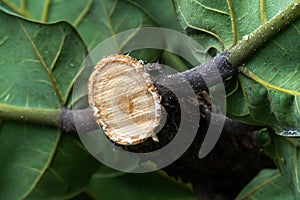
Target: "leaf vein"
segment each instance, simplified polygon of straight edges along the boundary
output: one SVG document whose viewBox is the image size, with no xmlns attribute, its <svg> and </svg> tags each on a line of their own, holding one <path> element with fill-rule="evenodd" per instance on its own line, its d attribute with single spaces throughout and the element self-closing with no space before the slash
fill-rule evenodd
<svg viewBox="0 0 300 200">
<path fill-rule="evenodd" d="M 129 35 L 123 42 L 120 46 L 118 52 L 121 52 L 123 48 L 125 48 L 128 43 L 133 39 L 134 39 L 134 38 L 138 33 L 140 31 L 139 27 L 140 29 L 141 27 L 140 25 L 136 30 L 132 32 L 133 33 Z"/>
<path fill-rule="evenodd" d="M 8 95 L 9 91 L 11 90 L 13 86 L 11 85 L 10 87 L 6 89 L 3 93 L 0 94 L 0 98 L 3 98 Z"/>
<path fill-rule="evenodd" d="M 112 24 L 111 19 L 105 4 L 103 1 L 104 0 L 99 0 L 101 1 L 102 9 L 106 18 L 106 19 L 108 23 L 106 25 L 108 28 L 111 34 L 111 35 L 115 35 L 115 32 Z"/>
<path fill-rule="evenodd" d="M 23 60 L 24 63 L 28 63 L 26 62 L 31 63 L 41 63 L 41 61 L 40 60 L 32 59 L 27 59 Z"/>
<path fill-rule="evenodd" d="M 27 7 L 26 2 L 27 4 L 26 0 L 21 0 L 21 6 L 20 6 L 22 11 L 24 11 L 22 12 L 26 11 L 26 5 Z"/>
<path fill-rule="evenodd" d="M 298 99 L 297 98 L 299 97 L 295 96 L 295 102 L 298 113 L 300 116 L 300 108 L 298 103 Z"/>
<path fill-rule="evenodd" d="M 108 13 L 110 17 L 112 16 L 117 6 L 118 2 L 118 0 L 114 0 L 114 1 L 113 5 L 111 9 Z"/>
<path fill-rule="evenodd" d="M 300 92 L 290 90 L 276 86 L 264 81 L 245 68 L 243 67 L 241 67 L 239 68 L 240 72 L 241 72 L 246 76 L 263 86 L 268 88 L 271 89 L 285 93 L 295 96 L 300 96 Z"/>
<path fill-rule="evenodd" d="M 276 174 L 276 175 L 269 178 L 265 181 L 264 181 L 256 186 L 257 187 L 253 188 L 251 192 L 250 192 L 246 195 L 245 195 L 243 199 L 247 199 L 247 197 L 249 197 L 253 196 L 253 194 L 257 191 L 262 187 L 265 185 L 266 185 L 272 182 L 272 181 L 280 176 L 280 173 Z M 254 197 L 252 198 L 256 199 Z"/>
<path fill-rule="evenodd" d="M 231 0 L 227 0 L 227 4 L 230 12 L 230 16 L 232 28 L 233 38 L 231 46 L 232 47 L 236 45 L 238 41 L 238 35 L 237 24 L 235 15 L 233 9 L 232 5 Z"/>
<path fill-rule="evenodd" d="M 48 160 L 41 171 L 40 175 L 39 175 L 33 183 L 31 187 L 28 190 L 23 196 L 21 199 L 26 199 L 34 189 L 38 183 L 41 179 L 44 174 L 50 165 L 54 157 L 55 153 L 56 150 L 59 143 L 60 138 L 61 134 L 59 134 L 61 133 L 57 134 L 57 138 L 56 138 L 54 146 L 51 153 L 50 154 L 50 155 Z"/>
<path fill-rule="evenodd" d="M 76 75 L 71 81 L 69 86 L 67 90 L 65 99 L 67 99 L 74 85 L 74 84 L 77 79 L 81 74 L 84 69 L 84 67 L 81 67 Z M 83 55 L 83 61 L 85 57 Z"/>
<path fill-rule="evenodd" d="M 80 23 L 81 23 L 83 19 L 87 14 L 90 10 L 91 8 L 91 6 L 93 2 L 92 0 L 88 0 L 88 2 L 86 6 L 82 11 L 78 17 L 73 24 L 73 25 L 76 29 Z"/>
<path fill-rule="evenodd" d="M 293 76 L 297 75 L 299 71 L 297 70 L 296 70 L 293 72 L 294 73 L 290 75 L 289 78 L 288 77 L 282 85 L 283 86 L 287 85 L 291 80 L 293 77 Z"/>
<path fill-rule="evenodd" d="M 205 9 L 207 9 L 207 10 L 222 14 L 226 15 L 230 15 L 230 14 L 224 11 L 218 9 L 212 8 L 203 4 L 196 0 L 192 0 L 192 2 L 194 2 Z"/>
<path fill-rule="evenodd" d="M 28 32 L 22 22 L 18 19 L 18 21 L 21 27 L 27 38 L 31 44 L 34 50 L 41 62 L 44 69 L 48 75 L 51 81 L 52 85 L 53 88 L 60 103 L 63 104 L 64 102 L 61 95 L 56 82 L 45 61 L 37 48 L 34 42 L 30 36 Z"/>
<path fill-rule="evenodd" d="M 43 10 L 42 15 L 41 21 L 43 22 L 47 22 L 49 13 L 50 6 L 51 4 L 51 0 L 46 0 L 46 2 L 45 2 Z"/>
<path fill-rule="evenodd" d="M 52 86 L 52 83 L 46 80 L 34 80 L 34 82 L 43 83 L 47 84 L 48 85 Z"/>
<path fill-rule="evenodd" d="M 267 20 L 266 15 L 265 0 L 260 0 L 260 13 L 262 24 L 265 24 Z"/>
<path fill-rule="evenodd" d="M 66 189 L 68 186 L 68 185 L 60 175 L 51 167 L 50 166 L 49 170 L 56 178 L 57 176 L 57 178 L 61 183 L 65 185 Z"/>
<path fill-rule="evenodd" d="M 77 163 L 73 161 L 75 160 L 70 159 L 70 155 L 69 157 L 68 154 L 65 152 L 60 148 L 59 147 L 58 152 L 59 150 L 66 159 L 64 160 L 68 160 L 73 166 L 79 170 L 81 168 L 76 164 Z"/>
<path fill-rule="evenodd" d="M 159 22 L 155 19 L 155 17 L 142 6 L 136 2 L 131 0 L 126 0 L 126 2 L 127 2 L 134 6 L 140 10 L 144 13 L 158 26 L 159 26 Z"/>
<path fill-rule="evenodd" d="M 299 179 L 300 177 L 298 175 L 299 168 L 298 161 L 299 163 L 298 159 L 298 155 L 299 147 L 295 146 L 295 150 L 296 152 L 294 153 L 295 159 L 295 163 L 294 161 L 295 165 L 295 172 L 296 184 L 297 192 L 299 195 L 300 191 Z"/>
<path fill-rule="evenodd" d="M 300 35 L 300 31 L 296 25 L 292 24 L 293 27 L 295 28 L 299 35 Z"/>
<path fill-rule="evenodd" d="M 4 44 L 4 42 L 9 38 L 7 36 L 5 37 L 4 38 L 0 40 L 0 45 Z"/>
<path fill-rule="evenodd" d="M 275 40 L 272 40 L 275 44 L 276 45 L 287 55 L 290 55 L 286 50 L 280 43 Z"/>
<path fill-rule="evenodd" d="M 275 118 L 279 125 L 280 124 L 281 125 L 280 121 L 275 111 L 274 110 L 274 106 L 272 100 L 271 94 L 270 93 L 270 89 L 266 87 L 265 87 L 268 92 L 268 98 L 271 108 L 273 114 Z"/>
<path fill-rule="evenodd" d="M 24 11 L 15 6 L 14 4 L 9 2 L 5 0 L 0 0 L 2 3 L 14 12 L 20 15 L 22 15 L 27 18 L 29 19 L 33 19 L 33 18 L 25 9 Z"/>
<path fill-rule="evenodd" d="M 37 172 L 35 173 L 41 174 L 41 170 L 38 169 L 33 167 L 22 164 L 17 164 L 20 166 L 30 171 Z"/>
<path fill-rule="evenodd" d="M 225 47 L 225 45 L 221 38 L 215 33 L 205 29 L 199 28 L 190 24 L 189 23 L 186 19 L 179 6 L 179 12 L 181 15 L 183 19 L 187 26 L 191 28 L 199 31 L 202 32 L 206 33 L 213 36 L 214 37 L 219 41 L 222 47 L 223 50 Z"/>
<path fill-rule="evenodd" d="M 61 38 L 61 42 L 58 49 L 53 61 L 51 65 L 50 72 L 51 70 L 51 75 L 52 73 L 53 72 L 56 65 L 58 59 L 61 53 L 65 42 L 66 36 L 66 35 L 62 33 L 62 35 L 64 35 L 62 39 Z"/>
</svg>

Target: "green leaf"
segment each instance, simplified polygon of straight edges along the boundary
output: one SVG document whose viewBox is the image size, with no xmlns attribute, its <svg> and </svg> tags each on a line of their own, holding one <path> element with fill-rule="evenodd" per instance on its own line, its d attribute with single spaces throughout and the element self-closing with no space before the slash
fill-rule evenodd
<svg viewBox="0 0 300 200">
<path fill-rule="evenodd" d="M 28 0 L 23 7 L 21 1 L 16 0 L 14 1 L 2 1 L 3 5 L 20 14 L 27 18 L 37 20 L 41 22 L 54 22 L 58 20 L 65 20 L 72 24 L 80 33 L 89 50 L 93 49 L 98 44 L 109 37 L 126 30 L 147 26 L 157 26 L 153 19 L 143 8 L 133 1 L 117 0 L 83 0 L 79 1 L 67 0 L 55 0 L 51 1 L 45 0 Z"/>
<path fill-rule="evenodd" d="M 261 148 L 271 156 L 281 173 L 286 182 L 290 187 L 295 199 L 300 199 L 300 172 L 299 174 L 300 168 L 300 138 L 293 138 L 281 137 L 274 134 L 270 134 L 265 131 L 260 131 L 257 135 L 259 141 L 265 141 L 260 143 Z M 265 139 L 267 134 L 269 139 Z"/>
<path fill-rule="evenodd" d="M 300 84 L 299 80 L 300 74 L 300 59 L 299 55 L 300 45 L 300 18 L 291 23 L 275 37 L 270 40 L 266 45 L 256 50 L 256 54 L 244 63 L 238 78 L 238 85 L 236 78 L 226 83 L 228 96 L 227 99 L 227 115 L 232 118 L 250 124 L 254 124 L 261 125 L 273 128 L 277 134 L 296 133 L 300 133 L 300 91 L 299 93 Z M 204 45 L 207 50 L 211 48 L 216 48 L 219 52 L 225 49 L 229 51 L 231 47 L 235 46 L 240 40 L 247 40 L 248 35 L 272 18 L 293 1 L 285 1 L 263 1 L 265 0 L 258 1 L 252 0 L 242 3 L 238 1 L 220 1 L 198 0 L 186 1 L 188 0 L 173 0 L 181 26 L 187 34 L 197 39 L 199 43 Z M 299 162 L 298 143 L 296 139 L 287 139 L 272 135 L 272 143 L 268 144 L 264 148 L 276 162 L 284 178 L 287 182 L 292 190 L 296 199 L 299 199 L 299 171 L 298 166 Z M 257 143 L 263 143 L 267 138 L 259 137 Z M 250 42 L 248 47 L 251 48 Z"/>
<path fill-rule="evenodd" d="M 43 177 L 37 185 L 27 199 L 52 199 L 67 198 L 75 195 L 81 192 L 90 179 L 91 176 L 97 168 L 97 163 L 98 161 L 91 157 L 88 152 L 84 148 L 80 142 L 68 135 L 64 135 L 58 147 L 54 158 L 50 166 L 45 173 Z"/>
<path fill-rule="evenodd" d="M 46 0 L 41 0 L 37 1 L 33 0 L 22 1 L 16 0 L 10 1 L 2 1 L 2 5 L 27 18 L 43 22 L 53 22 L 59 20 L 65 20 L 72 24 L 79 32 L 87 45 L 89 50 L 92 50 L 93 48 L 104 40 L 118 33 L 131 29 L 149 26 L 161 26 L 169 28 L 178 28 L 178 24 L 176 20 L 174 10 L 170 0 L 164 1 L 139 1 L 123 0 L 119 1 L 107 0 L 84 0 L 80 1 L 62 0 L 54 0 L 50 1 Z M 136 58 L 149 61 L 156 61 L 161 53 L 161 51 L 145 50 L 147 51 L 129 52 L 129 53 Z M 129 38 L 129 40 L 122 44 L 118 43 L 117 46 L 125 46 L 127 42 L 135 38 Z M 71 106 L 71 102 L 67 105 Z"/>
<path fill-rule="evenodd" d="M 173 0 L 173 1 L 181 27 L 185 30 L 187 34 L 193 37 L 205 46 L 213 47 L 221 51 L 230 47 L 236 45 L 237 41 L 242 39 L 246 35 L 254 31 L 256 28 L 267 20 L 270 19 L 281 10 L 285 8 L 291 1 L 282 0 L 278 1 L 273 0 L 267 2 L 263 0 L 260 1 L 252 0 L 242 3 L 237 1 L 225 0 L 221 1 L 199 0 Z"/>
<path fill-rule="evenodd" d="M 196 196 L 192 192 L 189 187 L 173 180 L 166 175 L 152 172 L 153 173 L 139 174 L 118 174 L 116 177 L 116 172 L 112 171 L 113 175 L 109 176 L 107 175 L 109 174 L 103 175 L 103 171 L 97 173 L 93 175 L 91 181 L 86 190 L 87 193 L 95 199 L 118 199 L 122 198 L 124 200 L 137 200 L 142 199 L 146 200 L 150 199 L 165 200 L 183 200 L 196 199 Z"/>
<path fill-rule="evenodd" d="M 1 13 L 0 45 L 0 64 L 1 68 L 0 103 L 5 104 L 23 107 L 34 108 L 52 109 L 59 108 L 66 103 L 77 73 L 80 69 L 81 63 L 86 54 L 85 46 L 84 45 L 72 27 L 65 23 L 44 25 L 27 21 L 20 18 L 14 17 L 4 13 Z"/>
<path fill-rule="evenodd" d="M 91 49 L 97 45 L 103 40 L 116 34 L 130 29 L 148 26 L 154 26 L 156 25 L 149 16 L 134 5 L 129 2 L 131 1 L 103 0 L 94 0 L 90 10 L 78 25 L 78 31 L 82 36 L 89 49 Z"/>
<path fill-rule="evenodd" d="M 172 0 L 163 0 L 165 1 L 157 0 L 146 1 L 144 0 L 132 0 L 131 2 L 138 7 L 154 20 L 153 21 L 161 27 L 175 30 L 179 30 L 180 29 L 178 21 L 176 19 L 175 11 L 173 6 L 172 4 Z"/>
<path fill-rule="evenodd" d="M 176 10 L 177 17 L 181 26 L 186 33 L 190 36 L 197 40 L 205 49 L 215 48 L 221 51 L 226 45 L 231 44 L 232 35 L 229 10 L 226 1 L 192 0 L 193 1 L 183 0 L 173 0 L 173 3 Z"/>
<path fill-rule="evenodd" d="M 288 200 L 292 200 L 294 199 L 293 195 L 288 186 L 288 185 L 283 178 L 281 174 L 278 170 L 274 170 L 269 169 L 261 171 L 245 188 L 244 188 L 236 198 L 236 200 L 258 199 L 271 200 L 281 200 L 283 199 Z"/>
<path fill-rule="evenodd" d="M 228 98 L 228 104 L 234 104 L 238 98 L 243 103 L 238 106 L 242 107 L 241 111 L 234 108 L 228 110 L 230 116 L 239 120 L 239 116 L 250 116 L 253 124 L 259 124 L 271 127 L 275 130 L 277 134 L 283 134 L 289 130 L 300 131 L 300 91 L 299 93 L 300 84 L 299 80 L 300 74 L 300 60 L 297 49 L 300 49 L 300 33 L 298 30 L 300 27 L 300 20 L 299 20 L 289 27 L 276 37 L 269 43 L 250 61 L 245 64 L 244 75 L 239 75 L 240 86 L 239 90 L 244 92 L 237 92 Z"/>
<path fill-rule="evenodd" d="M 300 43 L 300 20 L 297 20 L 282 31 L 268 43 L 264 46 L 250 59 L 243 64 L 243 72 L 239 76 L 239 86 L 235 88 L 236 80 L 232 82 L 234 90 L 229 91 L 228 100 L 228 116 L 235 119 L 248 123 L 262 125 L 271 127 L 275 130 L 277 134 L 285 134 L 291 132 L 300 134 L 300 84 L 299 80 L 300 74 L 300 59 L 299 55 Z M 237 44 L 238 40 L 247 40 L 247 36 L 261 25 L 265 23 L 292 2 L 291 0 L 287 1 L 263 1 L 250 0 L 246 3 L 242 3 L 235 1 L 220 1 L 198 0 L 186 1 L 188 0 L 174 0 L 174 5 L 182 27 L 186 33 L 196 39 L 208 49 L 215 47 L 220 51 L 223 49 L 229 49 Z"/>
<path fill-rule="evenodd" d="M 0 110 L 9 107 L 18 108 L 30 113 L 51 112 L 57 112 L 68 102 L 73 83 L 80 70 L 81 62 L 85 57 L 87 51 L 84 44 L 73 27 L 64 22 L 46 25 L 32 22 L 0 11 Z M 34 124 L 11 121 L 3 119 L 0 128 L 0 199 L 20 199 L 40 197 L 44 199 L 48 196 L 60 197 L 73 195 L 81 190 L 94 168 L 94 159 L 86 152 L 72 139 L 63 136 L 60 143 L 61 134 L 59 129 L 39 124 Z M 44 183 L 51 183 L 57 187 L 61 186 L 60 190 L 52 190 Z M 79 174 L 78 168 L 85 168 Z M 24 120 L 24 116 L 20 115 L 19 118 Z M 86 167 L 85 162 L 91 164 Z"/>
<path fill-rule="evenodd" d="M 0 128 L 0 199 L 23 199 L 29 195 L 37 183 L 43 176 L 49 165 L 52 159 L 59 140 L 60 134 L 57 129 L 35 125 L 12 122 L 3 122 Z"/>
</svg>

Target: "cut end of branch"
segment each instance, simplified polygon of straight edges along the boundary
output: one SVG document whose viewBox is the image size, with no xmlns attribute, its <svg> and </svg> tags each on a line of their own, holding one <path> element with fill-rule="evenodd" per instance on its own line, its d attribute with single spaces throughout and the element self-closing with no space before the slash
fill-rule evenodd
<svg viewBox="0 0 300 200">
<path fill-rule="evenodd" d="M 155 129 L 159 126 L 161 119 L 161 106 L 160 101 L 161 97 L 154 86 L 152 81 L 141 63 L 129 56 L 123 55 L 111 55 L 100 60 L 96 65 L 89 79 L 88 90 L 89 103 L 96 121 L 101 128 L 108 137 L 112 141 L 122 145 L 135 145 L 143 142 L 154 134 Z"/>
</svg>

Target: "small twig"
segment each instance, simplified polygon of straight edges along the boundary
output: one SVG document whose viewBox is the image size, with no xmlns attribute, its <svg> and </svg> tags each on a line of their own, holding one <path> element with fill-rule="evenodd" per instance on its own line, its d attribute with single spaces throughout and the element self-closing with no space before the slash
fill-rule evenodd
<svg viewBox="0 0 300 200">
<path fill-rule="evenodd" d="M 294 1 L 270 20 L 264 24 L 260 26 L 253 32 L 246 37 L 230 50 L 229 60 L 234 66 L 238 66 L 242 64 L 258 51 L 260 48 L 262 46 L 287 26 L 289 25 L 300 16 L 300 0 L 294 0 Z"/>
</svg>

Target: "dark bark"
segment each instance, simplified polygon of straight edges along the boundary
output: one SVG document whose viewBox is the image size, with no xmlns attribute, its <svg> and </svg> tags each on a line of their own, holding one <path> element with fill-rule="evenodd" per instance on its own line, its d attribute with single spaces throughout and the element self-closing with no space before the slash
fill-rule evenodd
<svg viewBox="0 0 300 200">
<path fill-rule="evenodd" d="M 159 64 L 149 65 L 145 65 L 146 69 L 152 78 L 155 84 L 157 78 L 159 78 L 161 82 L 167 82 L 171 85 L 169 86 L 175 88 L 184 83 L 189 82 L 196 94 L 204 90 L 206 90 L 210 87 L 219 83 L 233 76 L 237 73 L 237 68 L 233 67 L 228 60 L 228 52 L 223 52 L 215 57 L 211 60 L 190 70 L 172 75 L 168 76 L 165 76 Z M 62 131 L 67 132 L 76 132 L 76 129 L 72 115 L 76 113 L 77 114 L 81 114 L 87 117 L 83 119 L 81 126 L 84 126 L 87 130 L 91 129 L 92 130 L 96 128 L 94 123 L 89 122 L 94 118 L 87 113 L 91 111 L 89 111 L 87 107 L 87 110 L 71 110 L 63 109 L 61 117 L 61 127 Z M 172 103 L 169 102 L 170 98 L 173 102 L 174 94 L 168 89 L 156 83 L 156 86 L 164 100 L 162 102 L 162 106 L 170 106 Z M 213 75 L 216 71 L 216 69 L 219 73 L 221 78 L 212 76 L 208 77 L 206 76 Z M 165 78 L 167 81 L 161 80 Z"/>
<path fill-rule="evenodd" d="M 230 63 L 228 59 L 229 53 L 227 52 L 223 52 L 207 62 L 200 65 L 189 70 L 179 73 L 172 75 L 166 76 L 168 79 L 168 81 L 173 83 L 175 87 L 179 85 L 188 81 L 196 93 L 206 90 L 210 87 L 219 84 L 238 73 L 238 69 Z M 158 63 L 151 65 L 145 65 L 146 69 L 153 79 L 155 83 L 157 78 L 162 79 L 162 76 L 164 76 L 162 69 Z M 163 93 L 162 95 L 164 95 L 164 91 Z"/>
<path fill-rule="evenodd" d="M 223 130 L 220 138 L 213 150 L 204 158 L 200 159 L 198 155 L 204 136 L 203 133 L 205 133 L 207 129 L 207 124 L 203 119 L 200 123 L 200 128 L 196 137 L 193 143 L 185 153 L 177 160 L 169 166 L 164 169 L 169 175 L 179 178 L 184 181 L 192 183 L 199 199 L 207 199 L 211 200 L 220 199 L 225 199 L 232 200 L 240 192 L 259 171 L 265 168 L 276 168 L 272 160 L 262 152 L 258 146 L 256 145 L 254 127 L 227 119 L 226 121 L 226 125 Z"/>
<path fill-rule="evenodd" d="M 232 66 L 228 60 L 228 53 L 224 52 L 208 62 L 185 72 L 169 76 L 165 76 L 159 64 L 150 65 L 145 67 L 155 83 L 157 77 L 164 77 L 174 88 L 178 85 L 183 84 L 187 81 L 192 87 L 198 97 L 197 105 L 201 114 L 201 118 L 197 135 L 189 149 L 175 162 L 164 169 L 171 175 L 193 183 L 200 199 L 231 199 L 262 169 L 268 167 L 274 167 L 273 162 L 259 150 L 255 142 L 255 132 L 263 127 L 248 125 L 226 118 L 225 123 L 221 137 L 217 144 L 209 155 L 203 159 L 199 159 L 198 155 L 201 145 L 205 136 L 210 119 L 211 102 L 205 91 L 212 86 L 220 83 L 219 77 L 205 77 L 217 68 L 223 81 L 224 81 L 237 73 L 236 68 Z M 189 100 L 188 96 L 183 99 L 177 99 L 175 95 L 167 88 L 159 84 L 155 84 L 162 97 L 161 103 L 168 113 L 167 121 L 163 129 L 158 135 L 161 142 L 157 143 L 149 139 L 140 144 L 132 146 L 123 146 L 126 150 L 137 152 L 150 152 L 160 148 L 172 140 L 177 133 L 180 122 L 179 101 L 186 101 L 189 103 L 196 103 Z M 70 133 L 76 133 L 76 128 L 84 129 L 88 132 L 99 128 L 95 123 L 90 110 L 88 108 L 81 110 L 63 110 L 61 118 L 61 127 L 62 131 Z M 82 122 L 77 120 L 75 127 L 73 115 L 81 116 Z M 191 120 L 194 113 L 190 113 Z"/>
<path fill-rule="evenodd" d="M 226 118 L 225 125 L 221 137 L 216 145 L 209 155 L 202 159 L 198 158 L 198 153 L 207 130 L 207 126 L 210 118 L 208 113 L 201 113 L 206 115 L 201 118 L 199 129 L 197 135 L 189 149 L 177 160 L 172 164 L 164 169 L 168 173 L 172 176 L 176 177 L 193 184 L 195 191 L 198 195 L 199 199 L 233 199 L 244 186 L 263 168 L 273 168 L 275 167 L 271 159 L 266 156 L 257 146 L 255 140 L 255 132 L 263 127 L 248 125 Z M 88 131 L 98 129 L 97 125 L 93 121 L 93 117 L 88 109 L 82 110 L 63 110 L 63 127 L 64 131 L 76 133 L 76 129 L 72 119 L 73 114 L 84 116 L 81 124 L 75 126 L 81 126 Z M 176 133 L 179 121 L 178 120 L 179 115 L 175 115 L 168 123 L 168 128 L 163 132 L 172 134 Z M 126 148 L 129 150 L 143 152 L 145 145 L 158 144 L 151 141 L 138 147 L 133 148 Z M 171 106 L 172 102 L 168 101 L 170 107 L 169 111 L 175 112 L 176 108 Z M 161 146 L 159 145 L 150 147 L 150 151 Z M 200 109 L 205 107 L 200 107 Z"/>
</svg>

